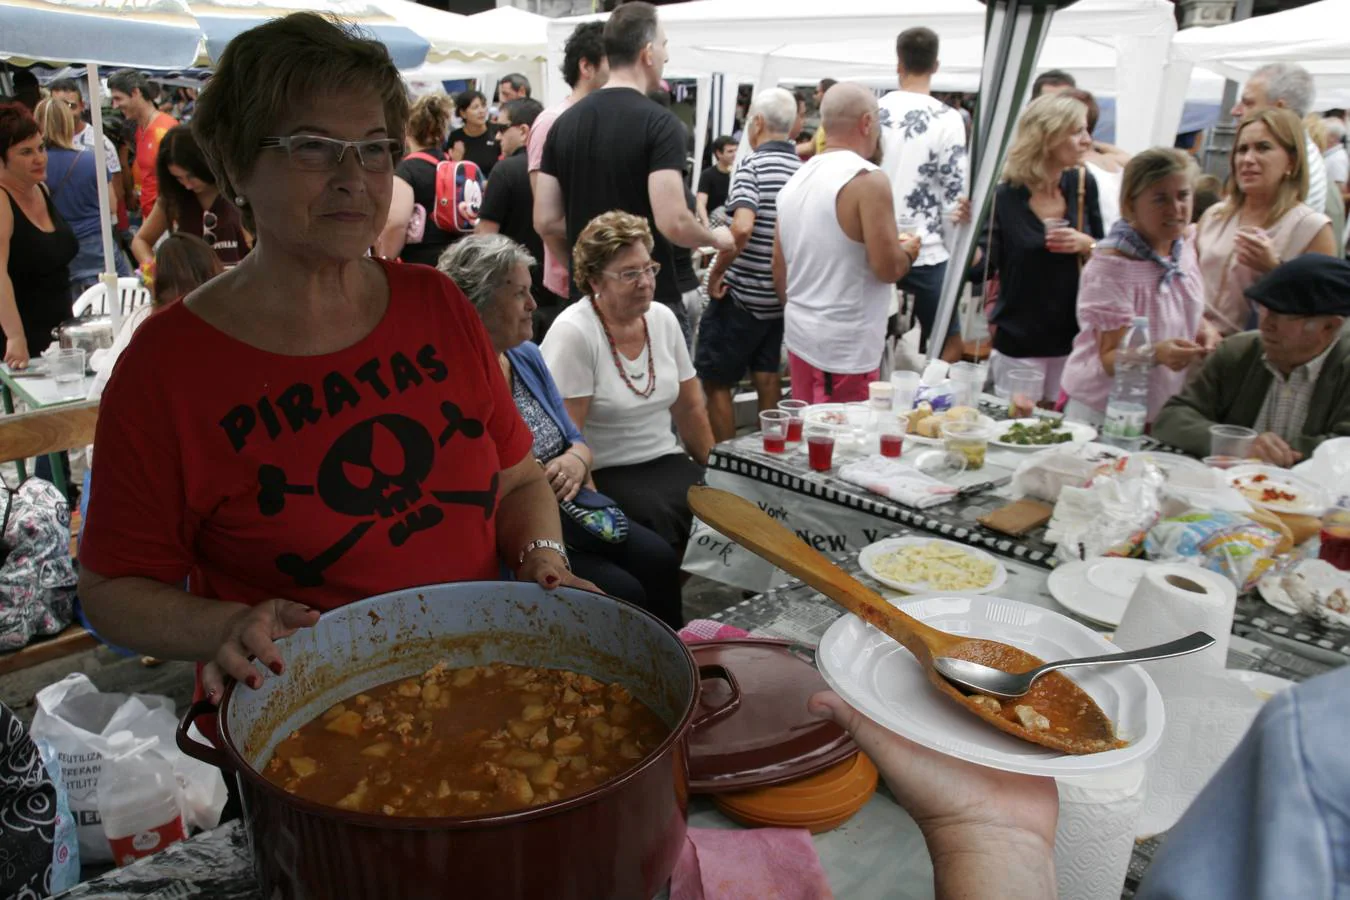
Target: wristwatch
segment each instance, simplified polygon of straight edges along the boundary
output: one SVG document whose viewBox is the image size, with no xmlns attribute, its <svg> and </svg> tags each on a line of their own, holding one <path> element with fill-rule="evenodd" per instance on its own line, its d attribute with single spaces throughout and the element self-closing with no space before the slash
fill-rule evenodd
<svg viewBox="0 0 1350 900">
<path fill-rule="evenodd" d="M 572 568 L 565 548 L 562 543 L 549 539 L 535 539 L 526 544 L 520 554 L 517 569 L 523 566 L 527 555 L 536 550 L 543 549 L 551 550 L 561 556 L 564 566 L 570 574 Z"/>
</svg>

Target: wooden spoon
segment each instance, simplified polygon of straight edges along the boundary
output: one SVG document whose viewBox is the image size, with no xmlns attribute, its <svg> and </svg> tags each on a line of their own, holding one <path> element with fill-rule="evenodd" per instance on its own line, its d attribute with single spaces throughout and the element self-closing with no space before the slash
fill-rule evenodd
<svg viewBox="0 0 1350 900">
<path fill-rule="evenodd" d="M 1067 753 L 1080 754 L 1115 749 L 1125 744 L 1115 737 L 1113 725 L 1088 694 L 1061 673 L 1054 671 L 1041 678 L 1025 696 L 1012 700 L 964 694 L 933 669 L 933 659 L 942 655 L 989 665 L 1010 673 L 1022 673 L 1043 664 L 1042 660 L 1018 648 L 994 641 L 953 635 L 931 627 L 907 615 L 825 558 L 754 504 L 728 492 L 697 485 L 688 491 L 689 506 L 701 520 L 809 585 L 902 644 L 918 660 L 930 682 L 946 696 L 999 729 L 1028 741 Z"/>
</svg>

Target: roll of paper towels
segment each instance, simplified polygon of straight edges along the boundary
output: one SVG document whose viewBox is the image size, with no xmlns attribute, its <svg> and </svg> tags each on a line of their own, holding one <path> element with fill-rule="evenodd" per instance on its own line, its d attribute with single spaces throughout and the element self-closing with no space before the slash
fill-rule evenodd
<svg viewBox="0 0 1350 900">
<path fill-rule="evenodd" d="M 1261 703 L 1247 688 L 1224 674 L 1237 590 L 1231 582 L 1214 572 L 1185 564 L 1158 564 L 1149 568 L 1139 582 L 1114 638 L 1121 650 L 1133 650 L 1173 640 L 1196 631 L 1206 631 L 1217 641 L 1205 651 L 1182 657 L 1141 664 L 1157 685 L 1165 704 L 1166 724 L 1161 746 L 1149 760 L 1146 793 L 1138 825 L 1139 836 L 1158 834 L 1171 828 L 1244 735 Z"/>
</svg>

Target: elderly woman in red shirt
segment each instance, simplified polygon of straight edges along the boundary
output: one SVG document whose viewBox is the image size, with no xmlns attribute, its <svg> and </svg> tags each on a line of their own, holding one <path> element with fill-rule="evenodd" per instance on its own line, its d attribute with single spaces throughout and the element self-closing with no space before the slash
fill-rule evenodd
<svg viewBox="0 0 1350 900">
<path fill-rule="evenodd" d="M 312 13 L 273 20 L 232 40 L 198 103 L 192 128 L 218 179 L 256 237 L 256 247 L 239 265 L 148 320 L 119 362 L 102 401 L 79 592 L 92 625 L 109 641 L 153 656 L 200 661 L 202 693 L 218 700 L 227 674 L 255 687 L 261 683 L 250 657 L 281 674 L 285 664 L 273 641 L 315 622 L 319 613 L 371 595 L 428 583 L 497 578 L 503 564 L 545 587 L 585 583 L 569 574 L 554 495 L 531 453 L 532 436 L 518 414 L 478 315 L 453 283 L 434 269 L 379 261 L 366 255 L 385 221 L 407 116 L 406 89 L 385 48 Z"/>
</svg>

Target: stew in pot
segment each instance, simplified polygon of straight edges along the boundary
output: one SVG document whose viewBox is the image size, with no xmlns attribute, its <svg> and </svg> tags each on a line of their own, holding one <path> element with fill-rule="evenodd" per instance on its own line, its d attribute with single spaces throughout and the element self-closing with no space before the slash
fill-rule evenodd
<svg viewBox="0 0 1350 900">
<path fill-rule="evenodd" d="M 502 813 L 563 799 L 585 791 L 631 768 L 664 740 L 671 730 L 620 683 L 608 684 L 572 671 L 498 664 L 451 669 L 441 662 L 418 678 L 392 682 L 339 703 L 281 741 L 263 773 L 269 780 L 299 797 L 348 810 L 397 816 L 467 816 Z"/>
</svg>

